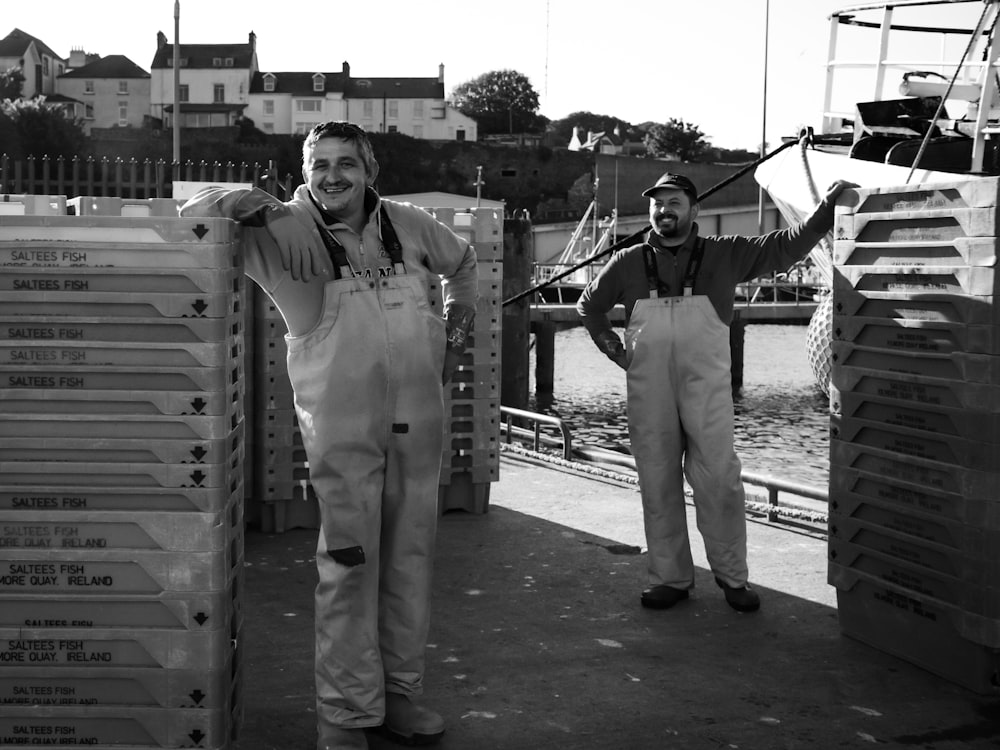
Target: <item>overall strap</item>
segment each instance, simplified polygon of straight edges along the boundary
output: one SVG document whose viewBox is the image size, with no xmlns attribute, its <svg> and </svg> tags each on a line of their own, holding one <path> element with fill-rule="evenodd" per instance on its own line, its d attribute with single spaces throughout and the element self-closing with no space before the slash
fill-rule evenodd
<svg viewBox="0 0 1000 750">
<path fill-rule="evenodd" d="M 692 296 L 696 278 L 700 270 L 704 255 L 704 251 L 705 239 L 699 237 L 696 242 L 695 246 L 689 259 L 685 273 L 684 282 L 684 288 L 683 292 L 684 296 Z"/>
<path fill-rule="evenodd" d="M 329 229 L 318 223 L 319 233 L 324 244 L 333 262 L 334 279 L 352 278 L 354 274 L 353 270 L 350 265 L 346 250 L 344 247 Z"/>
<path fill-rule="evenodd" d="M 655 255 L 655 251 L 648 243 L 644 243 L 643 248 L 643 256 L 649 292 L 649 298 L 655 299 L 662 295 L 669 296 L 667 286 L 659 277 L 657 261 Z"/>
<path fill-rule="evenodd" d="M 384 203 L 380 207 L 381 233 L 382 241 L 390 257 L 393 267 L 393 274 L 400 275 L 407 273 L 402 258 L 402 248 L 395 230 L 389 218 Z"/>
</svg>

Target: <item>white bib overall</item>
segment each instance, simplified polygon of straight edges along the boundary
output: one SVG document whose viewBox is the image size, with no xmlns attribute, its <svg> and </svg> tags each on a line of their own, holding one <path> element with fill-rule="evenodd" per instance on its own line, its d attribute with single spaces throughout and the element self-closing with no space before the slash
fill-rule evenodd
<svg viewBox="0 0 1000 750">
<path fill-rule="evenodd" d="M 445 322 L 429 308 L 426 287 L 417 275 L 400 274 L 377 279 L 345 278 L 326 283 L 323 316 L 315 331 L 288 339 L 288 370 L 295 394 L 297 415 L 309 463 L 311 481 L 318 495 L 321 525 L 317 551 L 319 581 L 315 594 L 317 720 L 323 737 L 323 726 L 358 727 L 380 725 L 384 716 L 384 690 L 410 694 L 421 692 L 428 627 L 433 547 L 438 515 L 438 488 L 443 438 L 442 372 L 445 346 Z"/>
<path fill-rule="evenodd" d="M 694 586 L 694 571 L 687 526 L 683 482 L 685 474 L 694 492 L 697 525 L 704 541 L 709 563 L 716 576 L 731 586 L 742 586 L 747 582 L 745 498 L 741 477 L 741 465 L 733 447 L 734 419 L 731 385 L 729 328 L 721 322 L 708 296 L 677 296 L 637 300 L 624 337 L 629 358 L 627 374 L 627 401 L 630 438 L 639 478 L 649 559 L 649 584 L 685 589 Z"/>
</svg>

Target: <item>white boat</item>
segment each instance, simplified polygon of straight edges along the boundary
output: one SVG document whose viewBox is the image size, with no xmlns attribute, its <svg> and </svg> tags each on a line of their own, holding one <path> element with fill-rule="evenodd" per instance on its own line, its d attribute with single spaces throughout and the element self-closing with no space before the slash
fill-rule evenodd
<svg viewBox="0 0 1000 750">
<path fill-rule="evenodd" d="M 890 0 L 853 5 L 831 14 L 822 121 L 818 131 L 809 129 L 786 140 L 785 148 L 757 166 L 754 176 L 790 225 L 810 215 L 829 185 L 839 178 L 850 181 L 864 188 L 893 187 L 971 179 L 1000 173 L 1000 101 L 997 60 L 1000 55 L 1000 40 L 996 36 L 1000 0 Z M 828 393 L 831 366 L 829 341 L 832 318 L 830 294 L 825 294 L 813 317 L 808 336 L 809 359 L 819 387 Z M 829 289 L 833 274 L 833 250 L 828 238 L 812 250 L 811 257 Z"/>
<path fill-rule="evenodd" d="M 831 14 L 822 123 L 818 131 L 793 135 L 799 143 L 757 166 L 755 177 L 790 224 L 808 215 L 834 179 L 846 179 L 864 187 L 889 186 L 956 180 L 956 176 L 1000 173 L 1000 97 L 997 93 L 997 60 L 1000 44 L 994 37 L 1000 0 L 891 0 L 850 6 Z M 864 49 L 866 57 L 841 58 L 844 49 L 857 56 Z M 967 28 L 954 26 L 962 19 L 972 22 Z"/>
</svg>

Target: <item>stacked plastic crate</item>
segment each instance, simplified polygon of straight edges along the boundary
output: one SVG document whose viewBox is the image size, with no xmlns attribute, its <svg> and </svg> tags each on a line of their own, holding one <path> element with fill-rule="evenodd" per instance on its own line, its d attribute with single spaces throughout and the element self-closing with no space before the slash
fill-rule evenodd
<svg viewBox="0 0 1000 750">
<path fill-rule="evenodd" d="M 430 209 L 430 213 L 473 245 L 478 260 L 479 294 L 473 331 L 459 366 L 445 389 L 445 431 L 438 506 L 442 512 L 457 510 L 479 513 L 487 512 L 491 485 L 499 476 L 500 377 L 503 234 L 503 213 L 499 209 L 475 208 L 464 211 L 449 209 Z"/>
<path fill-rule="evenodd" d="M 487 511 L 490 485 L 499 475 L 499 414 L 503 213 L 497 209 L 468 209 L 434 208 L 427 211 L 471 243 L 477 252 L 480 283 L 474 332 L 455 375 L 445 390 L 445 429 L 439 497 L 440 510 Z M 295 415 L 293 397 L 286 366 L 287 347 L 284 338 L 287 329 L 276 308 L 262 291 L 254 290 L 255 332 L 253 431 L 257 459 L 253 487 L 254 506 L 252 513 L 265 531 L 280 532 L 293 527 L 319 527 L 317 500 L 309 478 L 309 469 Z M 431 308 L 443 315 L 441 291 L 437 286 L 430 290 Z"/>
<path fill-rule="evenodd" d="M 1000 363 L 1000 316 L 996 302 L 1000 181 L 996 178 L 972 178 L 954 182 L 855 191 L 857 200 L 837 209 L 835 245 L 829 540 L 829 580 L 836 588 L 842 632 L 981 693 L 1000 691 Z"/>
<path fill-rule="evenodd" d="M 232 221 L 186 219 L 156 216 L 165 204 L 130 205 L 108 200 L 76 202 L 76 215 L 31 215 L 32 202 L 24 202 L 24 215 L 11 215 L 12 199 L 0 199 L 0 319 L 0 747 L 49 744 L 139 748 L 228 748 L 240 724 L 240 701 L 243 539 L 242 272 Z"/>
</svg>

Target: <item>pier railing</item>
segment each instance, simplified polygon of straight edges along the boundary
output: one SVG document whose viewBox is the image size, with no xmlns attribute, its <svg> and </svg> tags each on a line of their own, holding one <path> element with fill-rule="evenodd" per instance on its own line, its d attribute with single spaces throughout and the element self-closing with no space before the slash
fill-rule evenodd
<svg viewBox="0 0 1000 750">
<path fill-rule="evenodd" d="M 634 457 L 625 453 L 587 446 L 574 446 L 570 428 L 561 418 L 501 405 L 501 430 L 508 445 L 516 440 L 528 444 L 534 453 L 544 455 L 548 450 L 550 455 L 559 454 L 560 461 L 588 466 L 601 465 L 622 467 L 632 474 L 636 472 Z M 829 496 L 826 490 L 801 483 L 744 470 L 741 474 L 743 483 L 763 488 L 767 491 L 767 502 L 762 504 L 747 500 L 747 509 L 764 516 L 768 522 L 781 522 L 792 518 L 813 523 L 826 523 Z M 803 503 L 782 500 L 781 493 L 807 501 Z M 554 429 L 544 432 L 543 425 Z"/>
</svg>

